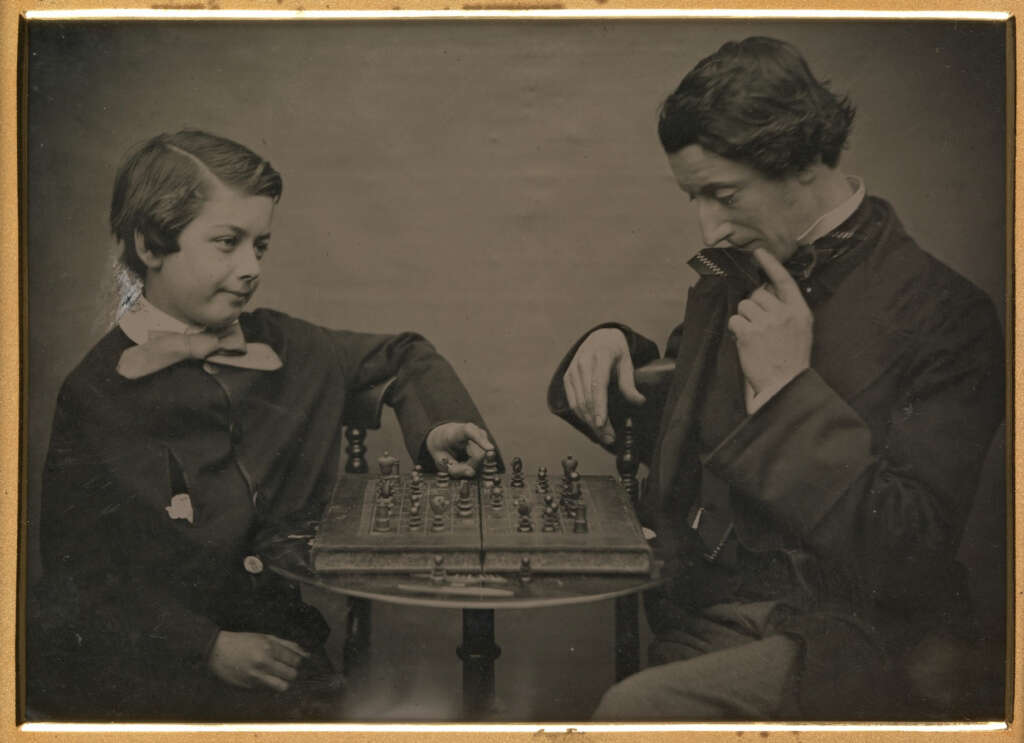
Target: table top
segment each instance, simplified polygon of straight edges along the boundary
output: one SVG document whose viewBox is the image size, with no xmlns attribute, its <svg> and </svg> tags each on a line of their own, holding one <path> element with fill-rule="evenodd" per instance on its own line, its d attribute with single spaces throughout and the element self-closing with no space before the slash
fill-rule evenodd
<svg viewBox="0 0 1024 743">
<path fill-rule="evenodd" d="M 276 544 L 263 554 L 270 570 L 291 580 L 334 593 L 394 604 L 441 608 L 486 609 L 529 609 L 588 603 L 612 599 L 644 591 L 663 584 L 657 564 L 651 575 L 537 574 L 525 581 L 516 575 L 452 575 L 442 582 L 434 582 L 429 575 L 382 573 L 342 573 L 318 574 L 311 569 L 308 544 L 300 539 Z"/>
</svg>

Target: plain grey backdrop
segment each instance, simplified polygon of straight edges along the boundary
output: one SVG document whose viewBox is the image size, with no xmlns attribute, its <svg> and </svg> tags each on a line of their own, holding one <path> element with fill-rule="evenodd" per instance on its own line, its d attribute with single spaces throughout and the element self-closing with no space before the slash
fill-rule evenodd
<svg viewBox="0 0 1024 743">
<path fill-rule="evenodd" d="M 864 178 L 869 192 L 889 199 L 919 244 L 985 289 L 1005 313 L 1007 212 L 1005 30 L 1001 24 L 934 22 L 713 22 L 605 19 L 580 21 L 118 22 L 31 22 L 27 71 L 27 217 L 24 245 L 27 270 L 27 553 L 30 579 L 38 570 L 36 534 L 40 474 L 59 383 L 112 322 L 114 251 L 106 222 L 113 177 L 125 150 L 157 133 L 195 126 L 238 140 L 270 160 L 285 181 L 260 291 L 254 301 L 327 326 L 379 332 L 417 329 L 449 358 L 474 396 L 506 457 L 521 456 L 530 470 L 574 453 L 585 472 L 614 473 L 612 459 L 545 411 L 545 388 L 557 361 L 579 335 L 602 320 L 619 319 L 661 343 L 684 315 L 686 288 L 696 279 L 685 261 L 701 246 L 695 213 L 673 181 L 656 136 L 657 107 L 692 66 L 727 40 L 756 35 L 778 36 L 800 47 L 816 75 L 850 96 L 859 109 L 842 168 Z M 611 605 L 535 614 L 498 614 L 498 691 L 512 716 L 583 718 L 611 680 Z M 458 695 L 458 612 L 422 612 L 419 629 L 384 609 L 374 635 L 385 705 L 439 717 Z M 369 438 L 370 456 L 403 448 L 391 419 Z"/>
</svg>

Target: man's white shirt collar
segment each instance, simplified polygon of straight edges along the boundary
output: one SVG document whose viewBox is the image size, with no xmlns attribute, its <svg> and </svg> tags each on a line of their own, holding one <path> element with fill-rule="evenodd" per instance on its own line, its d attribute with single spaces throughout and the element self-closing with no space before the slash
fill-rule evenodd
<svg viewBox="0 0 1024 743">
<path fill-rule="evenodd" d="M 847 181 L 854 190 L 853 194 L 834 208 L 825 213 L 807 228 L 797 239 L 797 245 L 808 245 L 823 237 L 834 230 L 853 215 L 861 205 L 866 195 L 865 185 L 862 179 L 856 176 L 848 176 Z"/>
</svg>

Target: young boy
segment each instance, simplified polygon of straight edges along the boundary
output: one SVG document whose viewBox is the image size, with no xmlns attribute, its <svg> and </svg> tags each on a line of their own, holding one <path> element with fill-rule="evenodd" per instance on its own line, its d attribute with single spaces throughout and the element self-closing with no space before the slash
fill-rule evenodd
<svg viewBox="0 0 1024 743">
<path fill-rule="evenodd" d="M 122 263 L 142 281 L 143 292 L 69 376 L 60 392 L 43 479 L 42 544 L 45 576 L 28 625 L 28 706 L 42 719 L 222 720 L 295 718 L 313 714 L 301 704 L 330 667 L 322 646 L 329 629 L 318 611 L 302 602 L 297 588 L 265 569 L 256 548 L 264 537 L 319 517 L 337 475 L 345 400 L 348 392 L 397 377 L 389 394 L 412 458 L 430 468 L 448 458 L 454 476 L 471 476 L 491 444 L 478 411 L 450 366 L 423 337 L 408 333 L 391 336 L 327 330 L 270 310 L 242 311 L 260 283 L 261 260 L 270 243 L 272 213 L 282 191 L 281 177 L 265 160 L 239 144 L 198 130 L 155 137 L 130 155 L 117 173 L 110 217 L 113 234 L 123 247 Z"/>
</svg>

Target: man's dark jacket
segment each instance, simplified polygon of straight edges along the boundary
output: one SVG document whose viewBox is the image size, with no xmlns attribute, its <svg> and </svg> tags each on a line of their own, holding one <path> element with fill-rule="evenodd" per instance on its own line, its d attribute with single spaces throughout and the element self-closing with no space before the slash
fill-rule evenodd
<svg viewBox="0 0 1024 743">
<path fill-rule="evenodd" d="M 814 317 L 811 365 L 752 415 L 746 416 L 736 346 L 724 325 L 743 295 L 728 278 L 704 277 L 690 290 L 684 323 L 673 331 L 665 354 L 678 362 L 667 396 L 655 395 L 638 411 L 613 392 L 608 407 L 617 431 L 628 414 L 635 419 L 641 459 L 651 466 L 651 484 L 640 506 L 641 519 L 657 532 L 656 548 L 675 577 L 666 592 L 647 602 L 655 632 L 673 630 L 673 612 L 727 600 L 781 600 L 791 611 L 779 629 L 803 640 L 804 660 L 799 696 L 806 719 L 857 717 L 858 696 L 883 690 L 882 679 L 897 679 L 890 666 L 930 627 L 958 621 L 967 600 L 962 571 L 954 559 L 987 448 L 1004 413 L 1004 338 L 990 299 L 966 280 L 921 250 L 905 231 L 888 203 L 870 196 L 839 232 L 854 224 L 864 239 L 800 283 Z M 696 554 L 686 520 L 707 470 L 726 482 L 740 550 L 747 558 L 736 572 L 709 568 Z M 579 342 L 556 370 L 549 393 L 549 407 L 585 432 L 589 431 L 568 409 L 561 380 Z M 617 324 L 625 333 L 635 366 L 658 359 L 656 344 Z"/>
</svg>

